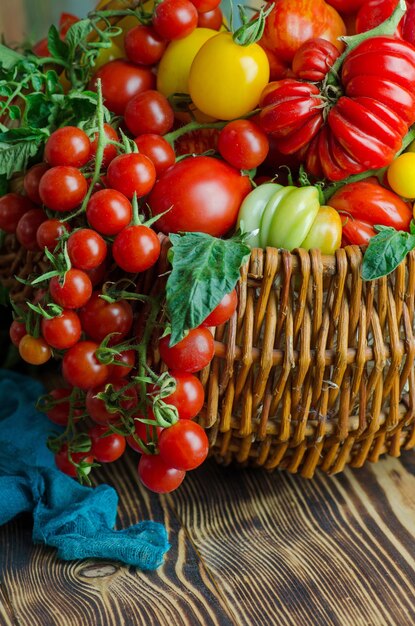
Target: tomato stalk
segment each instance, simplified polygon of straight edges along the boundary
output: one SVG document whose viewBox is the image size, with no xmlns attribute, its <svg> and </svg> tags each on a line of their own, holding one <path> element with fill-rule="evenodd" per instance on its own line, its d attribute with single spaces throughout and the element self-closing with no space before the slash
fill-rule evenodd
<svg viewBox="0 0 415 626">
<path fill-rule="evenodd" d="M 182 136 L 188 133 L 196 130 L 211 129 L 222 129 L 229 124 L 232 120 L 212 122 L 200 123 L 194 120 L 183 126 L 163 136 L 163 137 L 170 145 L 174 146 L 174 142 L 178 140 Z M 244 119 L 248 119 L 259 113 L 261 109 L 255 109 L 247 114 L 247 115 L 236 118 L 237 120 Z"/>
<path fill-rule="evenodd" d="M 232 38 L 235 43 L 241 46 L 248 46 L 257 42 L 262 38 L 264 31 L 267 17 L 274 10 L 274 4 L 272 4 L 267 8 L 261 6 L 258 16 L 251 21 L 247 16 L 243 6 L 238 5 L 239 14 L 242 24 L 237 30 L 233 32 Z M 231 20 L 231 31 L 233 30 L 232 25 L 232 15 Z"/>
</svg>

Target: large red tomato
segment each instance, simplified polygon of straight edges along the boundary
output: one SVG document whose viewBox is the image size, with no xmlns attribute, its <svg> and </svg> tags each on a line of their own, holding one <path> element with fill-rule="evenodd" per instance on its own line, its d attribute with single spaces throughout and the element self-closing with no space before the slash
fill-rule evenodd
<svg viewBox="0 0 415 626">
<path fill-rule="evenodd" d="M 349 15 L 358 11 L 362 5 L 367 1 L 365 0 L 326 0 L 326 2 L 340 13 Z"/>
<path fill-rule="evenodd" d="M 341 50 L 344 48 L 343 44 L 338 38 L 346 34 L 346 28 L 342 19 L 335 9 L 323 0 L 276 0 L 272 11 L 267 19 L 264 33 L 259 43 L 269 53 L 282 63 L 279 74 L 278 64 L 274 61 L 272 73 L 273 80 L 286 76 L 286 68 L 290 67 L 295 53 L 305 41 L 317 37 L 328 40 Z"/>
<path fill-rule="evenodd" d="M 165 233 L 176 233 L 180 231 L 191 231 L 202 232 L 218 237 L 224 235 L 235 225 L 240 205 L 242 201 L 252 188 L 249 178 L 241 175 L 240 171 L 212 157 L 200 156 L 186 158 L 169 168 L 156 183 L 148 199 L 153 215 L 157 215 L 169 211 L 156 222 L 156 227 Z"/>
</svg>

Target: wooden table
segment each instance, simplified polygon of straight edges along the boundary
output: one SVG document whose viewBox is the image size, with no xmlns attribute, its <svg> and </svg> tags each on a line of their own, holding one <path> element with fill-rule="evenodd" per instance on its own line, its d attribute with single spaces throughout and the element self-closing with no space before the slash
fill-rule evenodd
<svg viewBox="0 0 415 626">
<path fill-rule="evenodd" d="M 415 453 L 405 453 L 401 460 L 389 458 L 359 470 L 348 470 L 334 478 L 319 474 L 311 481 L 286 473 L 268 474 L 262 471 L 223 468 L 210 461 L 200 469 L 189 474 L 180 489 L 171 495 L 159 497 L 138 486 L 133 455 L 101 471 L 101 478 L 117 487 L 120 498 L 120 527 L 148 518 L 165 522 L 172 545 L 163 567 L 153 573 L 143 573 L 116 563 L 86 561 L 65 563 L 57 560 L 53 549 L 31 545 L 31 517 L 24 516 L 0 529 L 0 626 L 116 626 L 279 625 L 412 626 L 415 622 Z"/>
</svg>

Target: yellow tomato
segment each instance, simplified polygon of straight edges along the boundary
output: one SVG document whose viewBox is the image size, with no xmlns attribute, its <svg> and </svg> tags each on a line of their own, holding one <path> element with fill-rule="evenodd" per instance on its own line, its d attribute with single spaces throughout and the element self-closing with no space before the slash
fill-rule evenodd
<svg viewBox="0 0 415 626">
<path fill-rule="evenodd" d="M 407 152 L 398 156 L 390 165 L 387 171 L 387 180 L 392 190 L 397 194 L 405 198 L 415 199 L 415 152 Z"/>
<path fill-rule="evenodd" d="M 204 44 L 210 39 L 217 36 L 218 32 L 212 29 L 200 28 L 196 28 L 191 34 L 184 38 L 173 41 L 168 45 L 159 64 L 157 76 L 157 90 L 167 97 L 174 93 L 180 93 L 189 94 L 189 89 L 188 82 L 190 69 L 195 57 Z"/>
<path fill-rule="evenodd" d="M 321 253 L 325 255 L 332 255 L 341 246 L 342 230 L 342 222 L 339 214 L 334 208 L 324 205 L 319 208 L 317 215 L 305 240 L 302 242 L 301 247 L 307 250 L 316 249 L 320 249 Z"/>
<path fill-rule="evenodd" d="M 200 49 L 195 57 L 190 70 L 189 81 L 189 93 L 196 107 L 201 111 L 206 114 L 219 119 L 228 120 L 243 116 L 253 110 L 259 101 L 262 91 L 269 81 L 269 64 L 266 54 L 258 44 L 252 44 L 245 46 L 240 46 L 233 41 L 231 33 L 216 33 L 215 37 L 210 38 Z"/>
</svg>

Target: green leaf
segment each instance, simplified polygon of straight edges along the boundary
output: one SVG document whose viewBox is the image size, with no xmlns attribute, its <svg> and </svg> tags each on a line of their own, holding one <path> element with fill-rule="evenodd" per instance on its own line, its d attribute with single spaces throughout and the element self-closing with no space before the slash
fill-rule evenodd
<svg viewBox="0 0 415 626">
<path fill-rule="evenodd" d="M 12 105 L 10 106 L 9 107 L 9 116 L 11 120 L 19 120 L 21 117 L 21 112 L 20 108 L 16 105 Z"/>
<path fill-rule="evenodd" d="M 375 228 L 380 231 L 377 235 L 371 238 L 363 259 L 362 270 L 362 278 L 365 280 L 373 280 L 389 274 L 403 261 L 408 253 L 415 248 L 415 235 L 404 231 L 397 231 L 391 227 L 380 227 L 376 226 Z"/>
<path fill-rule="evenodd" d="M 413 235 L 415 235 L 415 221 L 413 220 L 411 220 L 410 227 L 410 233 Z"/>
<path fill-rule="evenodd" d="M 58 59 L 65 61 L 68 59 L 69 53 L 69 46 L 65 42 L 61 40 L 58 30 L 54 24 L 49 28 L 48 35 L 48 49 L 52 56 Z"/>
<path fill-rule="evenodd" d="M 0 133 L 0 176 L 4 175 L 9 179 L 14 173 L 25 170 L 31 158 L 35 156 L 44 142 L 48 135 L 47 133 L 38 129 L 22 128 L 17 128 Z"/>
<path fill-rule="evenodd" d="M 225 295 L 233 290 L 240 276 L 240 268 L 246 261 L 250 253 L 250 248 L 241 240 L 240 236 L 227 240 L 218 239 L 204 233 L 186 233 L 182 235 L 171 234 L 170 238 L 173 245 L 173 269 L 168 279 L 166 289 L 167 309 L 172 328 L 170 345 L 174 345 L 182 339 L 187 331 L 197 327 L 219 303 Z"/>
<path fill-rule="evenodd" d="M 7 70 L 11 69 L 20 62 L 24 60 L 24 56 L 12 49 L 7 46 L 0 44 L 0 66 Z"/>
<path fill-rule="evenodd" d="M 78 45 L 85 40 L 92 30 L 92 22 L 88 19 L 84 19 L 72 25 L 68 31 L 66 35 L 65 40 L 71 50 L 72 55 Z"/>
<path fill-rule="evenodd" d="M 48 126 L 53 112 L 58 108 L 57 105 L 49 100 L 45 93 L 31 93 L 26 98 L 25 120 L 28 126 L 35 128 L 44 128 Z"/>
</svg>

